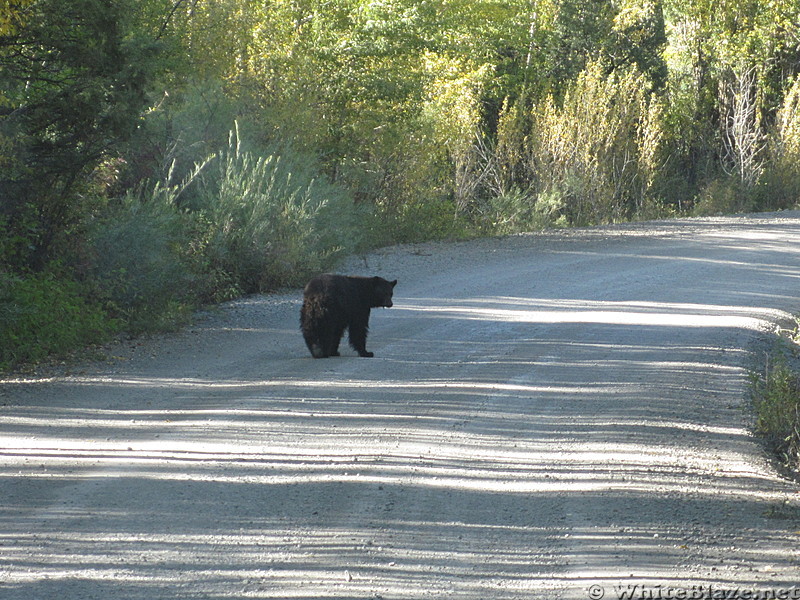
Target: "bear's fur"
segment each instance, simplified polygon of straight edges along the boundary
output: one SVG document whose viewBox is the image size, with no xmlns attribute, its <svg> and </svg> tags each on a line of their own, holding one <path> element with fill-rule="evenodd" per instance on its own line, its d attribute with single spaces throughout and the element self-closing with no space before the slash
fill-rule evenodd
<svg viewBox="0 0 800 600">
<path fill-rule="evenodd" d="M 330 274 L 324 274 L 310 280 L 304 291 L 304 299 L 300 316 L 301 328 L 306 344 L 314 358 L 325 358 L 339 355 L 338 348 L 345 329 L 349 329 L 349 342 L 353 349 L 362 357 L 372 357 L 374 353 L 366 351 L 366 341 L 371 307 L 392 307 L 392 296 L 397 280 L 388 281 L 380 277 L 347 276 Z"/>
</svg>

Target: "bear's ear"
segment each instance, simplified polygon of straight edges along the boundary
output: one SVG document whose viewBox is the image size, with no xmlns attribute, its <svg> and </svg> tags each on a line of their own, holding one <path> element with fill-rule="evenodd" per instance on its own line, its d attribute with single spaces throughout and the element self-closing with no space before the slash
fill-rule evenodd
<svg viewBox="0 0 800 600">
<path fill-rule="evenodd" d="M 398 280 L 395 280 L 390 282 L 391 286 L 394 287 L 396 286 Z"/>
</svg>

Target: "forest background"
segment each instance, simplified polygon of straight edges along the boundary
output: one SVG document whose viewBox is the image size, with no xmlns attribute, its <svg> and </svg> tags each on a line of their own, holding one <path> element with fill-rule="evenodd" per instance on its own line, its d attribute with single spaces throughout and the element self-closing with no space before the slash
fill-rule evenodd
<svg viewBox="0 0 800 600">
<path fill-rule="evenodd" d="M 800 4 L 793 0 L 0 0 L 0 368 L 8 368 L 102 340 L 119 331 L 134 333 L 175 326 L 197 305 L 302 282 L 309 275 L 332 267 L 339 256 L 393 243 L 610 223 L 624 220 L 790 208 L 800 200 Z"/>
</svg>

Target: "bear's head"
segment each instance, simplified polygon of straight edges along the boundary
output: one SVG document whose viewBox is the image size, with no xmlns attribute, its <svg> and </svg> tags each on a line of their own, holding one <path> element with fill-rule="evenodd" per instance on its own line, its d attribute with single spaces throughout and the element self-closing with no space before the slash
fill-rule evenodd
<svg viewBox="0 0 800 600">
<path fill-rule="evenodd" d="M 388 308 L 393 306 L 392 298 L 395 285 L 397 284 L 397 280 L 389 281 L 377 276 L 373 278 L 373 307 L 384 307 Z"/>
</svg>

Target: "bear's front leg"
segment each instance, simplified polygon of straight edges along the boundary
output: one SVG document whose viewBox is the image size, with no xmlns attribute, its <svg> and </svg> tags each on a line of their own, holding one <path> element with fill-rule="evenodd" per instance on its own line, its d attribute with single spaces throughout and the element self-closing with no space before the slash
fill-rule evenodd
<svg viewBox="0 0 800 600">
<path fill-rule="evenodd" d="M 352 320 L 349 326 L 349 341 L 352 348 L 357 351 L 360 357 L 373 357 L 374 353 L 366 351 L 366 341 L 367 337 L 369 313 Z"/>
</svg>

